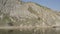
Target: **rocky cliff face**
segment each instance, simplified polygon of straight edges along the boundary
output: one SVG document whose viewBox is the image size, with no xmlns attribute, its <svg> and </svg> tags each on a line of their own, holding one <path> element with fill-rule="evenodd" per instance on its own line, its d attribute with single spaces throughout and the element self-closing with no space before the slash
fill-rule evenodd
<svg viewBox="0 0 60 34">
<path fill-rule="evenodd" d="M 26 26 L 31 28 L 31 27 L 35 26 L 33 27 L 38 27 L 43 26 L 41 27 L 48 26 L 60 26 L 60 13 L 58 12 L 56 12 L 51 9 L 40 5 L 32 2 L 23 2 L 16 0 L 0 0 L 0 26 L 11 26 L 11 24 L 14 26 L 21 26 L 19 27 L 23 26 L 22 27 Z M 10 23 L 10 24 L 9 25 L 9 23 Z"/>
</svg>

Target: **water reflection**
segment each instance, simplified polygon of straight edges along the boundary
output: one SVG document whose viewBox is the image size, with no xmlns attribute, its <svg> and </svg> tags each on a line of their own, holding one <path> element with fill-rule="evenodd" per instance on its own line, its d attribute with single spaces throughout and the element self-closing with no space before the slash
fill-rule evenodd
<svg viewBox="0 0 60 34">
<path fill-rule="evenodd" d="M 38 29 L 38 30 L 37 29 L 32 29 L 32 30 L 22 30 L 22 31 L 16 29 L 15 30 L 3 30 L 2 29 L 0 30 L 0 34 L 59 34 L 59 32 L 56 31 L 56 29 L 53 28 L 47 28 L 47 29 Z M 35 31 L 36 30 L 36 31 Z"/>
</svg>

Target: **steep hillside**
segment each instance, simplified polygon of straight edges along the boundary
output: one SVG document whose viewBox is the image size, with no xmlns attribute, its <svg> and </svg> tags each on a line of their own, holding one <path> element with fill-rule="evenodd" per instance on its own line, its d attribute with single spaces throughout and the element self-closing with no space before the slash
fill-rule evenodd
<svg viewBox="0 0 60 34">
<path fill-rule="evenodd" d="M 56 12 L 51 9 L 40 5 L 36 3 L 30 2 L 24 2 L 20 1 L 20 2 L 17 0 L 0 0 L 0 26 L 12 26 L 9 24 L 12 24 L 14 26 L 21 26 L 19 27 L 23 26 L 21 27 L 27 26 L 28 27 L 33 27 L 34 25 L 34 27 L 47 26 L 60 26 L 60 13 L 58 12 Z M 30 29 L 31 28 L 29 28 L 29 29 Z"/>
</svg>

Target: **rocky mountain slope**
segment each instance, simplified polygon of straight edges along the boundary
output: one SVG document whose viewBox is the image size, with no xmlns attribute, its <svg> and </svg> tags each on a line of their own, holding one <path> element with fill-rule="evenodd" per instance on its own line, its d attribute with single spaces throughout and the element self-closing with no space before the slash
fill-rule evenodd
<svg viewBox="0 0 60 34">
<path fill-rule="evenodd" d="M 36 27 L 45 26 L 60 26 L 60 13 L 58 12 L 56 12 L 49 8 L 43 6 L 36 3 L 30 2 L 24 2 L 16 0 L 0 0 L 0 26 L 21 26 L 19 27 L 23 26 L 21 27 L 26 26 L 27 26 L 31 28 L 31 27 L 36 26 Z"/>
</svg>

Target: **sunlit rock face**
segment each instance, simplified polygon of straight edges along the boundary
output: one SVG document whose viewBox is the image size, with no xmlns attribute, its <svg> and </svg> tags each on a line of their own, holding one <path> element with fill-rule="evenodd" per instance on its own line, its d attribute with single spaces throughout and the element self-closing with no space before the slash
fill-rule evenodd
<svg viewBox="0 0 60 34">
<path fill-rule="evenodd" d="M 40 5 L 32 2 L 24 2 L 16 0 L 0 0 L 0 26 L 20 26 L 20 29 L 18 30 L 23 31 L 27 31 L 27 30 L 34 34 L 50 34 L 48 33 L 52 34 L 57 34 L 57 31 L 60 32 L 60 28 L 57 26 L 60 26 L 60 13 L 58 12 L 56 12 L 51 9 Z M 55 33 L 53 33 L 53 32 L 54 32 Z M 59 33 L 58 32 L 58 34 L 59 34 Z"/>
</svg>

